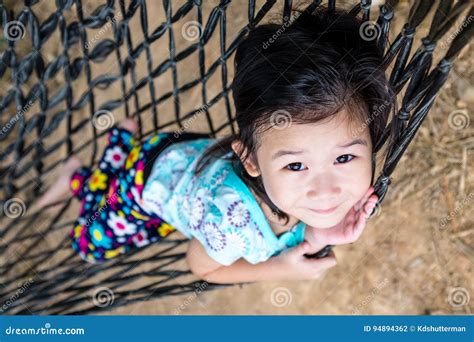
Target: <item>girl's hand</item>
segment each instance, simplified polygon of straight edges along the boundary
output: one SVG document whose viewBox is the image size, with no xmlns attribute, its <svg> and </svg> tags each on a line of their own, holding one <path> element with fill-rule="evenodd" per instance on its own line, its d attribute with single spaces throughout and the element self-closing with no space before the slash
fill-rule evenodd
<svg viewBox="0 0 474 342">
<path fill-rule="evenodd" d="M 341 222 L 335 226 L 327 229 L 318 228 L 307 226 L 305 230 L 305 240 L 311 244 L 310 254 L 315 253 L 322 249 L 325 245 L 338 245 L 352 243 L 356 241 L 361 235 L 366 225 L 367 218 L 371 213 L 375 206 L 378 200 L 378 196 L 373 193 L 375 189 L 371 186 L 361 200 L 358 201 L 350 210 Z"/>
<path fill-rule="evenodd" d="M 278 280 L 298 280 L 315 279 L 321 277 L 325 271 L 337 264 L 333 251 L 329 256 L 318 259 L 309 259 L 304 256 L 310 251 L 310 244 L 306 241 L 303 242 L 289 249 L 283 251 L 278 255 L 273 258 L 276 266 L 274 270 L 279 273 Z"/>
</svg>

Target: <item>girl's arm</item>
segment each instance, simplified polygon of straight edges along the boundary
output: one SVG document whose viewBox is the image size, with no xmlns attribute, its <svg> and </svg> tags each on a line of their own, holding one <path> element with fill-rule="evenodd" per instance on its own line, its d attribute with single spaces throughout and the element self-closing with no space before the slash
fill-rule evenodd
<svg viewBox="0 0 474 342">
<path fill-rule="evenodd" d="M 194 238 L 190 242 L 186 258 L 188 264 L 192 272 L 200 278 L 209 282 L 225 284 L 252 282 L 270 280 L 283 280 L 314 279 L 318 278 L 329 268 L 335 266 L 336 262 L 335 258 L 332 256 L 321 259 L 307 259 L 304 255 L 309 251 L 310 245 L 306 242 L 292 248 L 279 254 L 263 262 L 252 264 L 242 258 L 227 266 L 221 265 L 208 256 L 205 250 L 198 240 Z"/>
<path fill-rule="evenodd" d="M 281 273 L 276 265 L 275 258 L 271 258 L 266 261 L 255 264 L 251 264 L 242 258 L 239 259 L 229 266 L 222 266 L 215 270 L 204 275 L 202 278 L 209 282 L 224 284 L 243 283 L 282 279 Z"/>
<path fill-rule="evenodd" d="M 281 273 L 275 265 L 275 258 L 271 258 L 264 262 L 256 264 L 251 264 L 242 258 L 238 260 L 231 265 L 225 266 L 217 262 L 208 255 L 200 242 L 196 239 L 192 237 L 187 251 L 186 260 L 190 269 L 196 276 L 209 282 L 219 283 L 223 284 L 230 283 L 241 283 L 276 279 Z"/>
</svg>

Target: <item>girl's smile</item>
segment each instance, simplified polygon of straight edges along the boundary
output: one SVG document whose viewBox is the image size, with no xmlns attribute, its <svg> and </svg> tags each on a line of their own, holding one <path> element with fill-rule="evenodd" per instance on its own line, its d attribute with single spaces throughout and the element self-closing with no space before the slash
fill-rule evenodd
<svg viewBox="0 0 474 342">
<path fill-rule="evenodd" d="M 324 210 L 318 209 L 309 209 L 319 214 L 326 215 L 328 215 L 334 213 L 338 207 L 339 206 L 335 206 L 335 207 L 327 209 L 322 209 Z"/>
</svg>

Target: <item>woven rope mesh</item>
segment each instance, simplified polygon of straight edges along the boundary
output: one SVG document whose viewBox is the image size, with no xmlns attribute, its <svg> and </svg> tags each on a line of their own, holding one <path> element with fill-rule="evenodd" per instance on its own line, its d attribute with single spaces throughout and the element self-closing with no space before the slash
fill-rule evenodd
<svg viewBox="0 0 474 342">
<path fill-rule="evenodd" d="M 53 213 L 29 212 L 30 205 L 54 180 L 60 165 L 69 155 L 78 154 L 88 167 L 96 166 L 108 127 L 126 117 L 135 117 L 139 124 L 139 140 L 161 131 L 185 130 L 192 124 L 192 131 L 207 133 L 213 137 L 235 132 L 234 115 L 230 90 L 233 72 L 232 56 L 238 44 L 249 30 L 274 14 L 289 19 L 293 1 L 248 1 L 245 12 L 236 12 L 231 1 L 163 1 L 149 11 L 151 1 L 147 0 L 94 2 L 86 4 L 78 0 L 58 0 L 54 2 L 26 0 L 21 9 L 14 11 L 0 4 L 0 19 L 4 38 L 0 50 L 0 75 L 8 86 L 0 89 L 0 163 L 1 244 L 0 251 L 1 297 L 4 311 L 10 314 L 82 314 L 107 310 L 141 301 L 155 300 L 160 297 L 216 289 L 225 285 L 210 284 L 196 279 L 187 269 L 184 260 L 187 239 L 175 232 L 158 244 L 149 245 L 101 264 L 93 265 L 82 261 L 71 248 L 68 234 L 78 213 L 73 198 L 61 204 Z M 397 1 L 388 1 L 380 9 L 363 0 L 349 6 L 376 29 L 376 38 L 386 55 L 386 65 L 390 67 L 390 80 L 400 98 L 400 110 L 387 127 L 387 137 L 391 127 L 397 127 L 397 136 L 377 174 L 376 191 L 382 201 L 388 189 L 392 172 L 429 111 L 450 70 L 451 64 L 473 34 L 472 20 L 467 20 L 447 45 L 443 39 L 444 58 L 433 64 L 433 50 L 460 16 L 471 18 L 473 13 L 468 1 L 444 1 L 437 6 L 429 1 L 415 1 L 401 33 L 390 32 L 390 24 L 396 13 Z M 427 17 L 429 10 L 436 12 L 432 15 L 429 34 L 421 40 L 413 40 L 416 29 Z M 240 26 L 227 24 L 229 16 L 238 16 Z M 307 2 L 308 11 L 320 6 L 321 1 Z M 109 293 L 113 293 L 113 303 L 103 304 Z M 332 8 L 336 2 L 322 3 Z"/>
</svg>

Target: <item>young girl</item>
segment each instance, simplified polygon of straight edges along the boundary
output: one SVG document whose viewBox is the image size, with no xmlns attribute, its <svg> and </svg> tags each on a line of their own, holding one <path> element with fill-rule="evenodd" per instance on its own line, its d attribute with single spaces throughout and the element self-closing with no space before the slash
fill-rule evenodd
<svg viewBox="0 0 474 342">
<path fill-rule="evenodd" d="M 72 245 L 82 258 L 91 262 L 103 261 L 162 239 L 176 229 L 191 240 L 187 251 L 187 262 L 192 272 L 209 282 L 230 283 L 288 279 L 314 279 L 337 263 L 333 254 L 321 259 L 307 258 L 325 246 L 352 243 L 358 239 L 377 201 L 372 185 L 375 171 L 375 147 L 382 137 L 396 98 L 384 74 L 382 53 L 374 42 L 359 34 L 360 20 L 341 10 L 331 12 L 321 7 L 314 13 L 300 12 L 289 25 L 267 24 L 255 27 L 237 49 L 235 59 L 235 75 L 232 87 L 238 127 L 238 134 L 218 139 L 196 133 L 160 133 L 150 137 L 140 144 L 133 139 L 137 124 L 130 118 L 112 128 L 108 136 L 108 144 L 96 170 L 81 167 L 78 159 L 73 157 L 67 162 L 58 183 L 39 200 L 42 206 L 63 195 L 60 188 L 69 182 L 74 195 L 82 201 L 81 213 L 71 233 Z"/>
</svg>

